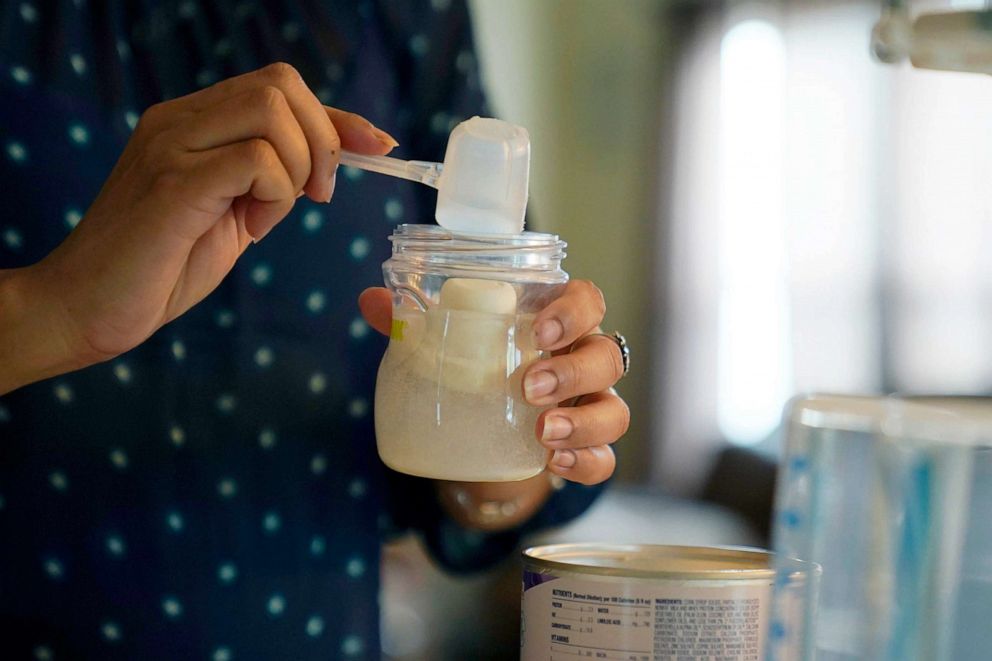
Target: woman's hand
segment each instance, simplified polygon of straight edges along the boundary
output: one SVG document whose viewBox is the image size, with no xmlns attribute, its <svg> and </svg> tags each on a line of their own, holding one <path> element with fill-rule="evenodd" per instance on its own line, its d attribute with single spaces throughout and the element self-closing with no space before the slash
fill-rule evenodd
<svg viewBox="0 0 992 661">
<path fill-rule="evenodd" d="M 623 358 L 615 340 L 597 334 L 605 313 L 605 303 L 600 290 L 589 281 L 570 281 L 561 295 L 535 317 L 535 339 L 538 347 L 552 352 L 552 356 L 528 366 L 523 378 L 524 398 L 535 406 L 555 406 L 540 415 L 535 432 L 539 441 L 554 452 L 547 470 L 566 479 L 586 484 L 594 484 L 607 480 L 615 470 L 615 458 L 611 445 L 628 430 L 630 416 L 628 407 L 611 387 L 623 376 Z M 391 299 L 387 289 L 373 288 L 364 291 L 359 300 L 360 309 L 370 325 L 386 335 L 390 331 Z"/>
<path fill-rule="evenodd" d="M 536 344 L 539 348 L 553 352 L 552 357 L 533 363 L 526 371 L 523 381 L 524 394 L 527 401 L 538 406 L 556 405 L 542 414 L 537 425 L 538 439 L 548 448 L 554 451 L 548 467 L 550 471 L 566 479 L 586 484 L 596 484 L 609 478 L 615 470 L 615 457 L 611 445 L 629 430 L 630 409 L 612 388 L 624 374 L 623 356 L 616 341 L 599 334 L 606 308 L 602 293 L 592 282 L 579 280 L 569 282 L 562 295 L 538 314 L 534 323 Z"/>
<path fill-rule="evenodd" d="M 303 194 L 320 203 L 331 200 L 341 147 L 365 154 L 386 154 L 397 142 L 359 116 L 322 106 L 291 65 L 277 64 L 233 78 L 187 96 L 153 106 L 144 113 L 122 155 L 94 203 L 71 235 L 42 262 L 0 279 L 0 283 L 22 288 L 4 298 L 51 308 L 45 312 L 59 326 L 49 346 L 62 352 L 61 365 L 36 366 L 18 379 L 24 382 L 111 358 L 136 346 L 161 326 L 185 312 L 216 288 L 251 241 L 263 239 L 288 212 Z"/>
</svg>

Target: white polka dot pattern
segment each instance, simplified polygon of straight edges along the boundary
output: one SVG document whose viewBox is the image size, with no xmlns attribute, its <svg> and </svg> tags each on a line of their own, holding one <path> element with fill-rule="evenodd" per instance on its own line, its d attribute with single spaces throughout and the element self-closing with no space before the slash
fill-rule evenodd
<svg viewBox="0 0 992 661">
<path fill-rule="evenodd" d="M 363 398 L 355 398 L 350 401 L 348 407 L 349 415 L 354 418 L 360 418 L 365 416 L 368 412 L 369 404 L 368 406 L 368 401 Z"/>
<path fill-rule="evenodd" d="M 70 56 L 70 63 L 76 74 L 81 76 L 85 74 L 87 69 L 87 64 L 85 59 L 82 55 L 75 53 Z"/>
<path fill-rule="evenodd" d="M 63 404 L 69 404 L 73 402 L 74 398 L 74 393 L 72 388 L 67 383 L 61 382 L 63 383 L 56 383 L 53 388 L 54 395 L 59 402 Z"/>
<path fill-rule="evenodd" d="M 185 524 L 182 515 L 176 511 L 171 511 L 166 518 L 166 524 L 170 531 L 177 533 L 182 531 Z"/>
<path fill-rule="evenodd" d="M 229 310 L 219 310 L 215 316 L 215 323 L 222 328 L 231 328 L 235 322 L 235 314 Z"/>
<path fill-rule="evenodd" d="M 162 599 L 162 609 L 166 617 L 170 619 L 177 619 L 182 615 L 183 611 L 182 605 L 176 597 L 169 596 Z"/>
<path fill-rule="evenodd" d="M 6 145 L 6 153 L 11 160 L 16 163 L 22 163 L 27 160 L 28 155 L 27 150 L 22 143 L 15 141 L 9 141 Z"/>
<path fill-rule="evenodd" d="M 314 290 L 309 293 L 306 300 L 306 308 L 312 313 L 316 314 L 322 312 L 326 306 L 326 296 L 321 290 Z"/>
<path fill-rule="evenodd" d="M 22 657 L 50 661 L 85 649 L 93 658 L 185 658 L 207 661 L 278 658 L 277 646 L 299 661 L 321 658 L 378 659 L 376 594 L 380 525 L 390 521 L 382 495 L 371 420 L 374 373 L 385 342 L 356 309 L 355 298 L 362 288 L 380 283 L 391 225 L 431 219 L 414 185 L 347 167 L 339 169 L 334 203 L 326 206 L 303 196 L 266 241 L 250 246 L 213 293 L 133 350 L 90 368 L 54 377 L 0 398 L 0 456 L 13 438 L 15 458 L 27 448 L 27 473 L 0 460 L 0 540 L 24 539 L 18 571 L 0 568 L 0 586 L 13 579 L 24 592 L 24 615 L 38 600 L 57 600 L 77 615 L 69 632 L 45 625 L 18 649 Z M 0 107 L 0 171 L 16 184 L 15 212 L 0 218 L 0 269 L 36 262 L 69 235 L 77 242 L 98 218 L 86 214 L 132 131 L 153 131 L 145 110 L 163 99 L 178 98 L 275 56 L 295 63 L 322 103 L 358 109 L 404 143 L 397 156 L 439 158 L 451 123 L 480 111 L 476 99 L 466 97 L 466 79 L 479 77 L 469 41 L 458 36 L 467 24 L 462 0 L 429 0 L 402 25 L 392 26 L 387 50 L 359 48 L 363 34 L 384 17 L 372 0 L 327 0 L 327 16 L 342 17 L 342 39 L 315 40 L 324 12 L 301 11 L 300 0 L 143 3 L 111 17 L 96 2 L 13 0 L 5 17 L 15 36 L 1 39 L 0 86 L 6 86 L 10 103 Z M 404 104 L 431 95 L 382 93 L 395 72 L 376 78 L 397 48 L 420 85 L 451 80 L 444 105 L 427 108 Z M 29 98 L 28 110 L 9 108 Z"/>
<path fill-rule="evenodd" d="M 270 428 L 264 428 L 259 433 L 258 438 L 258 442 L 261 448 L 268 450 L 274 447 L 277 441 L 277 436 L 275 431 Z"/>
<path fill-rule="evenodd" d="M 456 59 L 456 67 L 459 72 L 463 74 L 468 74 L 475 67 L 475 58 L 472 52 L 467 50 L 459 53 Z"/>
<path fill-rule="evenodd" d="M 280 514 L 274 511 L 269 511 L 264 514 L 262 521 L 262 528 L 265 533 L 271 535 L 277 533 L 280 529 L 282 525 L 282 520 Z"/>
<path fill-rule="evenodd" d="M 354 578 L 359 578 L 365 574 L 365 561 L 360 557 L 353 557 L 348 560 L 346 567 L 346 572 L 349 577 Z"/>
<path fill-rule="evenodd" d="M 78 209 L 70 208 L 65 212 L 64 219 L 66 224 L 69 229 L 74 229 L 78 225 L 82 218 L 82 213 Z"/>
<path fill-rule="evenodd" d="M 410 51 L 417 57 L 422 57 L 427 54 L 430 48 L 430 41 L 424 34 L 417 34 L 412 37 L 409 44 Z"/>
<path fill-rule="evenodd" d="M 223 584 L 230 584 L 234 582 L 239 574 L 236 565 L 231 562 L 225 562 L 220 565 L 218 569 L 218 580 Z"/>
<path fill-rule="evenodd" d="M 64 472 L 60 471 L 54 471 L 49 474 L 49 483 L 54 490 L 60 492 L 65 492 L 68 488 L 69 484 L 68 479 Z"/>
<path fill-rule="evenodd" d="M 133 377 L 131 369 L 126 363 L 120 362 L 114 365 L 113 369 L 114 375 L 119 382 L 126 385 L 130 383 Z"/>
<path fill-rule="evenodd" d="M 341 645 L 341 652 L 346 656 L 352 657 L 357 656 L 364 651 L 364 644 L 361 638 L 355 635 L 349 635 L 344 638 Z"/>
<path fill-rule="evenodd" d="M 237 405 L 237 399 L 235 395 L 228 393 L 224 393 L 219 396 L 216 401 L 216 407 L 219 412 L 225 414 L 229 414 L 233 412 Z"/>
<path fill-rule="evenodd" d="M 349 249 L 350 254 L 354 259 L 359 260 L 364 259 L 369 254 L 371 247 L 368 239 L 361 237 L 357 237 L 351 242 Z"/>
<path fill-rule="evenodd" d="M 355 478 L 349 483 L 348 492 L 351 497 L 355 499 L 360 499 L 366 494 L 367 488 L 365 481 L 360 478 Z"/>
<path fill-rule="evenodd" d="M 270 266 L 264 263 L 257 265 L 251 270 L 250 275 L 251 280 L 258 286 L 262 287 L 270 283 L 272 279 L 272 270 Z"/>
<path fill-rule="evenodd" d="M 226 499 L 232 499 L 237 493 L 238 489 L 236 481 L 231 478 L 222 478 L 217 485 L 217 491 L 221 498 Z"/>
<path fill-rule="evenodd" d="M 206 87 L 217 81 L 217 77 L 216 73 L 209 69 L 205 69 L 198 72 L 196 76 L 196 83 L 201 87 Z"/>
<path fill-rule="evenodd" d="M 323 393 L 327 385 L 327 381 L 326 376 L 322 373 L 318 372 L 311 375 L 308 386 L 310 391 L 314 394 L 319 394 Z"/>
<path fill-rule="evenodd" d="M 404 209 L 402 204 L 397 198 L 388 198 L 385 203 L 384 212 L 387 219 L 391 222 L 400 222 L 403 218 Z"/>
<path fill-rule="evenodd" d="M 117 469 L 122 471 L 127 469 L 129 461 L 126 452 L 120 448 L 115 448 L 110 452 L 109 457 L 111 464 Z"/>
<path fill-rule="evenodd" d="M 124 557 L 126 553 L 126 547 L 124 539 L 118 534 L 112 534 L 106 538 L 105 543 L 106 550 L 111 557 L 118 558 Z"/>
<path fill-rule="evenodd" d="M 442 134 L 447 132 L 447 128 L 450 117 L 446 112 L 437 112 L 432 115 L 430 122 L 431 130 L 436 133 Z"/>
<path fill-rule="evenodd" d="M 197 4 L 191 0 L 186 0 L 179 5 L 177 12 L 178 16 L 183 19 L 189 19 L 194 17 L 197 13 Z"/>
<path fill-rule="evenodd" d="M 80 146 L 84 146 L 88 144 L 90 140 L 90 136 L 88 128 L 80 123 L 71 123 L 68 128 L 68 134 L 71 141 L 75 144 Z"/>
<path fill-rule="evenodd" d="M 186 438 L 185 432 L 181 426 L 173 425 L 169 431 L 169 438 L 172 444 L 177 447 L 184 445 Z"/>
<path fill-rule="evenodd" d="M 35 23 L 38 19 L 38 13 L 37 9 L 33 3 L 22 2 L 19 9 L 22 19 L 27 23 Z"/>
<path fill-rule="evenodd" d="M 266 604 L 266 611 L 272 616 L 277 617 L 283 614 L 286 607 L 286 602 L 284 596 L 278 593 L 270 596 Z"/>
<path fill-rule="evenodd" d="M 297 41 L 300 35 L 300 26 L 296 23 L 285 23 L 281 28 L 281 35 L 284 40 L 291 43 Z"/>
<path fill-rule="evenodd" d="M 360 339 L 368 335 L 369 327 L 363 318 L 357 318 L 352 320 L 349 326 L 349 333 L 352 338 L 356 339 Z"/>
<path fill-rule="evenodd" d="M 312 233 L 320 230 L 324 223 L 324 218 L 322 212 L 316 209 L 311 209 L 304 214 L 302 218 L 302 222 L 304 229 L 308 232 Z"/>
<path fill-rule="evenodd" d="M 24 240 L 20 232 L 13 228 L 6 228 L 2 234 L 2 239 L 5 246 L 11 250 L 16 252 L 23 246 Z"/>
<path fill-rule="evenodd" d="M 274 355 L 273 350 L 266 346 L 262 346 L 255 351 L 254 358 L 254 362 L 258 367 L 265 368 L 271 366 L 274 360 Z"/>
<path fill-rule="evenodd" d="M 26 85 L 31 83 L 33 77 L 31 73 L 26 67 L 15 65 L 10 68 L 11 76 L 15 82 L 21 85 Z"/>
<path fill-rule="evenodd" d="M 122 632 L 119 624 L 113 621 L 106 621 L 100 626 L 101 633 L 104 639 L 110 642 L 118 642 L 122 637 Z"/>
<path fill-rule="evenodd" d="M 333 62 L 326 66 L 325 73 L 328 79 L 334 82 L 338 81 L 343 77 L 344 71 L 340 64 Z"/>
<path fill-rule="evenodd" d="M 43 565 L 45 573 L 50 579 L 57 580 L 63 578 L 65 571 L 64 566 L 60 560 L 56 558 L 49 558 L 44 561 Z"/>
<path fill-rule="evenodd" d="M 306 623 L 305 629 L 308 636 L 315 638 L 322 635 L 325 626 L 324 619 L 318 615 L 314 615 L 309 617 Z"/>
<path fill-rule="evenodd" d="M 310 469 L 313 474 L 318 476 L 323 474 L 327 471 L 328 463 L 327 457 L 322 453 L 318 453 L 311 458 L 310 465 Z"/>
</svg>

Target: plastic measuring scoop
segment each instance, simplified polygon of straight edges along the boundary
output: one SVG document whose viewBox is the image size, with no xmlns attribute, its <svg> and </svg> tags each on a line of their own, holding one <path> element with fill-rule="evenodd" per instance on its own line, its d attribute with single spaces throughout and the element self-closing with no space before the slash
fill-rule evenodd
<svg viewBox="0 0 992 661">
<path fill-rule="evenodd" d="M 529 183 L 530 139 L 524 128 L 497 119 L 474 117 L 457 125 L 449 137 L 443 164 L 424 161 L 409 161 L 383 156 L 365 156 L 342 150 L 341 164 L 422 183 L 438 189 L 436 219 L 441 226 L 454 232 L 488 234 L 518 234 L 523 231 Z"/>
</svg>

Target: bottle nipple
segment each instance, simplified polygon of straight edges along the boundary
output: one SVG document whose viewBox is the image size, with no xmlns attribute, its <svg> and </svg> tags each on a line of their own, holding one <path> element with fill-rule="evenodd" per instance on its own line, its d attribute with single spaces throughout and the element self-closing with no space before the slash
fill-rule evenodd
<svg viewBox="0 0 992 661">
<path fill-rule="evenodd" d="M 440 291 L 439 306 L 444 309 L 467 311 L 483 312 L 492 314 L 511 315 L 515 314 L 517 301 L 516 292 L 509 283 L 498 281 L 467 278 L 452 278 L 444 282 Z"/>
<path fill-rule="evenodd" d="M 504 282 L 467 278 L 451 278 L 444 283 L 440 291 L 439 304 L 427 311 L 427 327 L 422 340 L 417 346 L 412 365 L 417 372 L 442 388 L 460 392 L 489 393 L 503 393 L 508 373 L 508 350 L 514 346 L 513 332 L 517 301 L 516 293 L 512 285 Z"/>
</svg>

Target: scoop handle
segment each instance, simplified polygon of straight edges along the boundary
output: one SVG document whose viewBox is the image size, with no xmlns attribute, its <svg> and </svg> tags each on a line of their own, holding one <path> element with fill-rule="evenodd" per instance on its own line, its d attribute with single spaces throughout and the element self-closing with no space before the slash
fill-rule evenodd
<svg viewBox="0 0 992 661">
<path fill-rule="evenodd" d="M 438 188 L 438 181 L 443 167 L 441 163 L 422 161 L 408 161 L 386 156 L 373 156 L 358 154 L 342 149 L 340 160 L 341 164 L 369 171 L 409 180 L 425 184 L 434 188 Z"/>
</svg>

